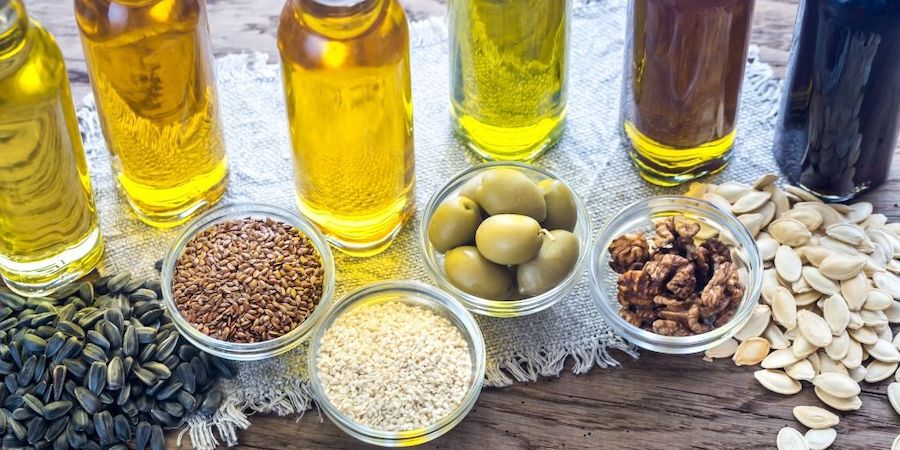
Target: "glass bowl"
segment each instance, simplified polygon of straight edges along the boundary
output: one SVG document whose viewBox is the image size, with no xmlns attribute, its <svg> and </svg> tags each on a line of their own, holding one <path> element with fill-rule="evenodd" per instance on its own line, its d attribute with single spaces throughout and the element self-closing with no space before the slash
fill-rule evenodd
<svg viewBox="0 0 900 450">
<path fill-rule="evenodd" d="M 763 263 L 753 238 L 745 227 L 731 214 L 723 211 L 706 201 L 680 196 L 662 196 L 636 202 L 628 206 L 610 219 L 597 236 L 591 256 L 590 275 L 594 299 L 604 319 L 616 333 L 642 348 L 656 352 L 674 354 L 691 354 L 709 349 L 732 337 L 749 319 L 758 301 L 761 292 L 763 269 Z M 613 240 L 622 234 L 642 231 L 651 237 L 655 229 L 651 220 L 674 215 L 682 215 L 719 231 L 719 238 L 731 249 L 745 288 L 744 294 L 734 315 L 726 324 L 702 334 L 682 337 L 660 335 L 633 325 L 619 315 L 619 304 L 616 298 L 617 273 L 609 267 L 610 256 L 608 249 Z"/>
<path fill-rule="evenodd" d="M 419 241 L 424 254 L 427 272 L 439 287 L 449 292 L 466 306 L 472 312 L 483 315 L 503 318 L 524 316 L 542 311 L 552 306 L 566 296 L 582 278 L 587 261 L 591 239 L 590 217 L 583 201 L 571 185 L 546 170 L 526 164 L 513 162 L 492 162 L 475 166 L 461 172 L 455 176 L 432 196 L 427 205 L 419 229 Z M 573 232 L 579 242 L 580 252 L 572 271 L 554 288 L 542 294 L 522 299 L 510 300 L 487 299 L 463 291 L 451 283 L 444 272 L 444 256 L 435 250 L 429 240 L 427 231 L 432 217 L 437 207 L 446 200 L 456 197 L 461 187 L 471 179 L 485 172 L 497 168 L 504 168 L 519 171 L 536 182 L 548 179 L 559 180 L 574 193 L 577 213 L 577 222 Z"/>
<path fill-rule="evenodd" d="M 311 339 L 307 359 L 310 387 L 320 409 L 331 421 L 348 434 L 366 443 L 388 447 L 404 447 L 418 445 L 432 440 L 451 430 L 471 411 L 481 391 L 485 374 L 486 352 L 483 336 L 474 318 L 461 304 L 448 294 L 434 287 L 415 281 L 387 281 L 372 284 L 350 293 L 339 301 L 333 310 L 329 312 Z M 325 393 L 318 370 L 318 356 L 324 334 L 342 314 L 362 305 L 381 304 L 388 302 L 400 302 L 427 308 L 443 316 L 456 326 L 467 343 L 472 362 L 471 383 L 461 403 L 449 414 L 427 427 L 400 432 L 379 430 L 357 422 L 338 410 Z"/>
<path fill-rule="evenodd" d="M 161 270 L 161 283 L 164 305 L 176 327 L 183 337 L 203 351 L 226 359 L 246 361 L 264 359 L 284 353 L 296 347 L 308 339 L 313 330 L 326 314 L 332 303 L 335 281 L 335 272 L 334 259 L 327 242 L 315 226 L 295 213 L 279 207 L 253 204 L 236 204 L 211 210 L 194 219 L 179 235 L 164 258 Z M 325 279 L 323 283 L 322 296 L 313 312 L 298 326 L 284 335 L 267 341 L 251 343 L 235 343 L 212 338 L 195 329 L 182 315 L 175 302 L 172 289 L 176 260 L 182 254 L 187 243 L 196 235 L 214 224 L 229 220 L 248 218 L 279 220 L 297 228 L 308 237 L 321 256 Z"/>
</svg>

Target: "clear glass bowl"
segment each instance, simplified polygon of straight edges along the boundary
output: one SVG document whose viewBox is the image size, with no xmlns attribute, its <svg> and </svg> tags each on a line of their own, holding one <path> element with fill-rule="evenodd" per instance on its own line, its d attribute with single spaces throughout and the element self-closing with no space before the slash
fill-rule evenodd
<svg viewBox="0 0 900 450">
<path fill-rule="evenodd" d="M 758 301 L 761 292 L 763 269 L 763 263 L 753 238 L 745 227 L 732 215 L 705 201 L 679 196 L 662 196 L 636 202 L 628 206 L 610 219 L 597 236 L 591 256 L 590 275 L 594 299 L 604 319 L 616 333 L 642 348 L 656 352 L 674 354 L 689 354 L 704 351 L 719 344 L 733 336 L 749 319 Z M 729 322 L 706 333 L 682 337 L 660 335 L 634 326 L 619 315 L 619 305 L 616 297 L 617 273 L 610 268 L 608 249 L 613 240 L 623 234 L 642 231 L 649 236 L 653 236 L 655 228 L 651 220 L 679 214 L 719 231 L 720 239 L 732 249 L 745 287 L 744 295 L 735 314 Z"/>
<path fill-rule="evenodd" d="M 481 391 L 485 374 L 486 352 L 483 336 L 474 318 L 461 304 L 448 294 L 434 287 L 415 281 L 386 281 L 372 284 L 355 291 L 342 298 L 324 320 L 311 339 L 307 361 L 310 380 L 309 385 L 320 409 L 331 421 L 348 434 L 366 443 L 387 447 L 405 447 L 417 445 L 430 441 L 446 433 L 458 424 L 472 409 Z M 394 301 L 428 308 L 445 317 L 456 326 L 467 343 L 472 361 L 472 370 L 470 386 L 464 398 L 454 411 L 427 427 L 399 432 L 378 430 L 359 423 L 340 412 L 326 395 L 318 371 L 317 359 L 324 334 L 343 313 L 362 305 L 380 304 Z"/>
<path fill-rule="evenodd" d="M 459 173 L 431 197 L 425 209 L 422 222 L 419 229 L 419 238 L 426 262 L 426 268 L 429 274 L 441 288 L 449 292 L 458 299 L 472 312 L 483 315 L 497 317 L 518 317 L 536 313 L 549 308 L 566 296 L 582 278 L 587 261 L 591 239 L 590 216 L 582 200 L 572 186 L 550 172 L 527 164 L 512 162 L 492 162 L 475 166 Z M 446 200 L 456 197 L 461 187 L 472 178 L 495 168 L 506 168 L 521 172 L 536 182 L 548 179 L 562 181 L 575 195 L 577 214 L 577 222 L 573 232 L 579 241 L 580 252 L 574 268 L 558 286 L 540 295 L 516 300 L 499 300 L 479 297 L 461 290 L 451 283 L 444 272 L 444 256 L 436 251 L 429 240 L 427 231 L 433 214 L 438 206 Z"/>
<path fill-rule="evenodd" d="M 190 342 L 203 351 L 226 359 L 247 361 L 264 359 L 284 353 L 296 347 L 308 339 L 313 330 L 326 314 L 331 306 L 335 282 L 335 272 L 334 259 L 329 246 L 324 238 L 314 225 L 292 212 L 282 208 L 268 205 L 244 204 L 236 204 L 210 210 L 193 220 L 181 233 L 171 247 L 164 259 L 161 271 L 161 282 L 164 305 L 179 332 Z M 321 256 L 325 276 L 322 295 L 317 306 L 304 322 L 289 332 L 277 338 L 262 342 L 250 343 L 233 343 L 212 338 L 195 329 L 181 314 L 173 298 L 172 286 L 176 260 L 182 254 L 187 243 L 198 233 L 217 223 L 229 220 L 239 220 L 247 217 L 262 219 L 268 218 L 289 224 L 297 228 L 309 238 Z"/>
</svg>

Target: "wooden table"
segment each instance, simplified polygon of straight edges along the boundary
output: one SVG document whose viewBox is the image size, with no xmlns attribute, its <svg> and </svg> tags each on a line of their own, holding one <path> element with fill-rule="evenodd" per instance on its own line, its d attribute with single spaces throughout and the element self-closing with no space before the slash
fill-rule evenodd
<svg viewBox="0 0 900 450">
<path fill-rule="evenodd" d="M 533 384 L 519 384 L 501 389 L 485 389 L 474 411 L 452 432 L 425 447 L 459 449 L 488 448 L 605 448 L 612 449 L 701 448 L 718 449 L 773 448 L 777 431 L 786 424 L 804 429 L 794 421 L 791 411 L 794 406 L 819 404 L 808 387 L 799 396 L 783 397 L 766 391 L 753 380 L 751 368 L 734 367 L 730 361 L 705 362 L 699 357 L 673 357 L 644 352 L 639 361 L 618 354 L 623 368 L 593 371 L 588 375 L 574 376 L 569 373 Z M 276 59 L 275 28 L 283 0 L 207 0 L 215 52 L 219 54 L 242 51 L 264 51 Z M 361 448 L 360 443 L 345 435 L 313 411 L 298 422 L 295 417 L 254 416 L 252 428 L 240 434 L 241 449 L 340 448 Z M 836 449 L 886 449 L 900 430 L 900 420 L 887 403 L 884 384 L 863 386 L 863 410 L 842 416 Z M 761 58 L 773 66 L 777 76 L 782 76 L 788 56 L 797 0 L 757 0 L 752 42 L 761 48 Z M 43 22 L 57 38 L 65 54 L 76 100 L 90 91 L 70 0 L 25 0 L 31 14 Z M 894 221 L 900 221 L 900 161 L 897 157 L 887 184 L 864 198 Z M 444 0 L 404 0 L 412 20 L 445 13 Z"/>
</svg>

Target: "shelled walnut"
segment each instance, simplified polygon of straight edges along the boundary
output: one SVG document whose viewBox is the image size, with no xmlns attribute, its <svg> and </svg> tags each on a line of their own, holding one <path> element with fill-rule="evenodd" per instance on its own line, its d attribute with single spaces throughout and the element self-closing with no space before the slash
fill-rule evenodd
<svg viewBox="0 0 900 450">
<path fill-rule="evenodd" d="M 609 248 L 611 268 L 620 274 L 617 281 L 617 299 L 621 306 L 620 315 L 633 325 L 658 334 L 674 336 L 686 336 L 704 333 L 727 322 L 734 314 L 743 296 L 744 287 L 727 246 L 716 238 L 700 241 L 695 240 L 700 228 L 698 223 L 681 216 L 671 216 L 656 222 L 656 233 L 650 240 L 642 233 L 624 234 L 613 241 Z"/>
</svg>

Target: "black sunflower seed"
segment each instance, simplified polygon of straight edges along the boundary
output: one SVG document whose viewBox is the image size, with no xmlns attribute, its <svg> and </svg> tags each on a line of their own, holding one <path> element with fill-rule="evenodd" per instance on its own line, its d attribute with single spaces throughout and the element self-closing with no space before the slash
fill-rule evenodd
<svg viewBox="0 0 900 450">
<path fill-rule="evenodd" d="M 151 360 L 151 359 L 155 353 L 157 346 L 154 342 L 150 344 L 145 346 L 141 351 L 137 360 L 142 363 Z"/>
<path fill-rule="evenodd" d="M 86 337 L 87 341 L 101 348 L 102 350 L 107 351 L 110 349 L 110 343 L 105 336 L 101 333 L 97 331 L 93 330 L 88 330 Z"/>
<path fill-rule="evenodd" d="M 91 364 L 94 362 L 107 362 L 108 358 L 106 354 L 101 348 L 94 344 L 89 343 L 84 346 L 84 348 L 82 351 L 82 360 L 86 363 Z"/>
<path fill-rule="evenodd" d="M 178 418 L 183 418 L 185 415 L 185 407 L 176 401 L 166 401 L 158 404 L 160 408 L 172 416 Z"/>
<path fill-rule="evenodd" d="M 113 420 L 109 411 L 101 411 L 93 416 L 93 421 L 95 432 L 102 445 L 107 445 L 115 441 Z"/>
<path fill-rule="evenodd" d="M 196 391 L 196 382 L 194 374 L 189 363 L 183 362 L 182 361 L 176 369 L 175 373 L 177 378 L 181 381 L 184 390 L 192 394 Z"/>
<path fill-rule="evenodd" d="M 64 384 L 68 369 L 65 365 L 58 365 L 54 367 L 52 373 L 52 385 L 53 397 L 55 400 L 59 400 L 63 392 Z"/>
<path fill-rule="evenodd" d="M 208 380 L 208 373 L 205 365 L 202 360 L 198 357 L 194 357 L 190 362 L 191 367 L 196 378 L 196 383 L 201 386 L 206 384 Z"/>
<path fill-rule="evenodd" d="M 155 328 L 143 325 L 135 327 L 137 339 L 140 344 L 148 344 L 154 342 L 157 334 L 157 330 Z"/>
<path fill-rule="evenodd" d="M 90 418 L 88 414 L 83 409 L 75 408 L 70 416 L 70 422 L 73 426 L 75 431 L 84 431 L 88 426 L 90 422 Z"/>
<path fill-rule="evenodd" d="M 132 326 L 127 327 L 123 336 L 123 340 L 122 347 L 123 353 L 128 356 L 136 356 L 138 349 L 138 339 L 136 333 L 136 328 Z"/>
<path fill-rule="evenodd" d="M 16 438 L 21 441 L 25 441 L 27 437 L 27 428 L 18 421 L 9 417 L 7 420 L 7 425 L 8 429 L 12 431 Z"/>
<path fill-rule="evenodd" d="M 22 396 L 24 406 L 31 410 L 36 414 L 41 415 L 43 414 L 44 406 L 42 402 L 36 397 L 29 393 L 27 393 Z"/>
<path fill-rule="evenodd" d="M 44 435 L 44 439 L 49 442 L 51 442 L 61 434 L 64 432 L 69 420 L 67 417 L 62 417 L 55 420 L 51 421 Z"/>
<path fill-rule="evenodd" d="M 35 334 L 27 334 L 22 341 L 22 346 L 25 351 L 33 354 L 42 353 L 46 350 L 47 346 L 47 341 L 39 336 Z"/>
<path fill-rule="evenodd" d="M 117 330 L 122 330 L 124 326 L 124 317 L 120 309 L 116 308 L 112 308 L 104 311 L 104 319 L 108 322 L 115 326 Z"/>
<path fill-rule="evenodd" d="M 171 372 L 169 368 L 164 364 L 159 362 L 154 361 L 150 361 L 143 364 L 142 363 L 142 367 L 152 372 L 156 375 L 158 379 L 167 379 L 171 376 Z"/>
<path fill-rule="evenodd" d="M 165 446 L 165 440 L 162 428 L 158 425 L 154 425 L 151 427 L 150 444 L 150 450 L 164 450 Z"/>
<path fill-rule="evenodd" d="M 97 361 L 92 363 L 88 370 L 87 374 L 84 380 L 84 385 L 93 393 L 98 396 L 102 393 L 106 386 L 107 380 L 107 367 L 103 362 Z"/>
<path fill-rule="evenodd" d="M 158 380 L 155 374 L 141 367 L 142 366 L 135 365 L 132 371 L 135 376 L 143 383 L 148 386 L 152 385 Z"/>
<path fill-rule="evenodd" d="M 69 336 L 80 338 L 85 338 L 85 333 L 84 328 L 74 322 L 68 321 L 60 321 L 57 325 L 57 329 L 61 332 Z"/>
<path fill-rule="evenodd" d="M 125 284 L 122 288 L 120 292 L 126 294 L 131 293 L 137 290 L 143 285 L 143 281 L 138 279 L 132 279 Z"/>
<path fill-rule="evenodd" d="M 69 446 L 73 448 L 78 449 L 82 448 L 87 442 L 87 438 L 86 434 L 76 431 L 71 422 L 66 428 L 66 432 L 63 434 L 66 436 Z"/>
<path fill-rule="evenodd" d="M 18 325 L 19 320 L 15 317 L 10 317 L 1 321 L 0 322 L 0 330 L 8 330 Z"/>
<path fill-rule="evenodd" d="M 209 359 L 210 365 L 214 369 L 218 376 L 224 379 L 232 379 L 236 374 L 233 367 L 229 363 L 223 359 L 212 355 Z"/>
<path fill-rule="evenodd" d="M 100 399 L 88 389 L 80 386 L 75 388 L 75 395 L 76 399 L 84 410 L 89 414 L 95 414 L 100 409 L 101 405 Z"/>
<path fill-rule="evenodd" d="M 13 410 L 10 416 L 14 420 L 22 422 L 22 421 L 26 421 L 34 417 L 37 414 L 32 410 L 24 406 Z"/>
<path fill-rule="evenodd" d="M 145 421 L 141 421 L 137 426 L 135 432 L 135 444 L 136 450 L 145 450 L 150 440 L 151 436 L 151 427 L 149 423 Z"/>
<path fill-rule="evenodd" d="M 153 324 L 161 319 L 164 313 L 164 310 L 160 308 L 156 308 L 150 310 L 139 316 L 140 322 L 148 326 Z"/>
<path fill-rule="evenodd" d="M 140 301 L 154 301 L 158 299 L 158 297 L 155 291 L 151 289 L 141 288 L 128 295 L 130 299 L 135 302 Z"/>
<path fill-rule="evenodd" d="M 47 324 L 53 321 L 56 317 L 56 312 L 46 312 L 44 313 L 36 313 L 30 317 L 30 323 L 32 328 Z"/>
<path fill-rule="evenodd" d="M 63 363 L 64 367 L 73 375 L 78 378 L 84 377 L 87 371 L 88 367 L 85 363 L 80 360 L 72 359 L 66 359 Z"/>
<path fill-rule="evenodd" d="M 15 370 L 15 367 L 12 362 L 4 361 L 0 360 L 0 375 L 7 375 L 11 373 Z"/>
<path fill-rule="evenodd" d="M 196 400 L 193 395 L 185 391 L 181 391 L 176 394 L 176 398 L 179 403 L 189 412 L 193 412 L 197 404 Z"/>
<path fill-rule="evenodd" d="M 107 384 L 107 388 L 114 391 L 122 389 L 125 382 L 125 374 L 121 358 L 117 356 L 112 358 L 107 366 L 106 380 Z"/>
<path fill-rule="evenodd" d="M 20 385 L 27 385 L 31 382 L 36 366 L 37 362 L 37 358 L 34 354 L 25 361 L 20 370 L 18 374 L 18 381 Z"/>
<path fill-rule="evenodd" d="M 102 318 L 103 312 L 102 310 L 96 310 L 84 315 L 79 319 L 78 318 L 77 324 L 83 328 L 91 328 Z"/>
<path fill-rule="evenodd" d="M 34 334 L 46 340 L 53 336 L 57 331 L 55 326 L 46 325 L 42 325 L 34 329 Z"/>
<path fill-rule="evenodd" d="M 32 445 L 36 443 L 43 438 L 44 435 L 47 430 L 47 423 L 43 418 L 39 417 L 34 417 L 28 422 L 27 427 L 27 441 Z"/>
<path fill-rule="evenodd" d="M 8 292 L 0 292 L 0 303 L 5 305 L 18 312 L 24 309 L 26 304 L 26 299 L 18 295 Z"/>
<path fill-rule="evenodd" d="M 124 405 L 130 398 L 132 388 L 132 384 L 124 384 L 118 393 L 116 400 L 116 404 L 120 406 Z"/>
<path fill-rule="evenodd" d="M 74 404 L 70 401 L 63 400 L 49 403 L 44 407 L 43 414 L 44 418 L 48 420 L 55 420 L 66 415 L 72 408 Z"/>
<path fill-rule="evenodd" d="M 198 410 L 201 414 L 208 415 L 214 414 L 218 409 L 224 398 L 222 390 L 217 386 L 208 391 L 200 405 Z"/>
<path fill-rule="evenodd" d="M 155 398 L 160 401 L 165 400 L 171 397 L 177 393 L 182 388 L 182 384 L 178 379 L 174 379 L 167 382 L 164 387 L 158 390 L 155 394 Z"/>
<path fill-rule="evenodd" d="M 136 402 L 137 409 L 141 412 L 145 413 L 149 413 L 155 406 L 156 401 L 153 397 L 147 396 L 140 396 Z"/>
<path fill-rule="evenodd" d="M 83 349 L 83 345 L 78 337 L 72 336 L 67 339 L 67 340 L 63 347 L 53 358 L 53 362 L 57 365 L 67 358 L 75 357 Z"/>
<path fill-rule="evenodd" d="M 105 320 L 101 324 L 102 333 L 110 343 L 112 348 L 117 348 L 121 347 L 123 338 L 121 328 L 116 326 L 115 324 L 109 321 Z"/>
<path fill-rule="evenodd" d="M 61 332 L 55 332 L 49 339 L 46 346 L 45 355 L 52 358 L 61 350 L 66 341 L 66 336 Z"/>
<path fill-rule="evenodd" d="M 131 279 L 131 274 L 128 272 L 122 272 L 111 277 L 106 284 L 106 287 L 109 293 L 117 293 L 121 291 L 124 287 Z"/>
<path fill-rule="evenodd" d="M 140 412 L 136 405 L 136 403 L 130 400 L 121 405 L 121 410 L 128 416 L 133 418 L 137 418 Z"/>
</svg>

